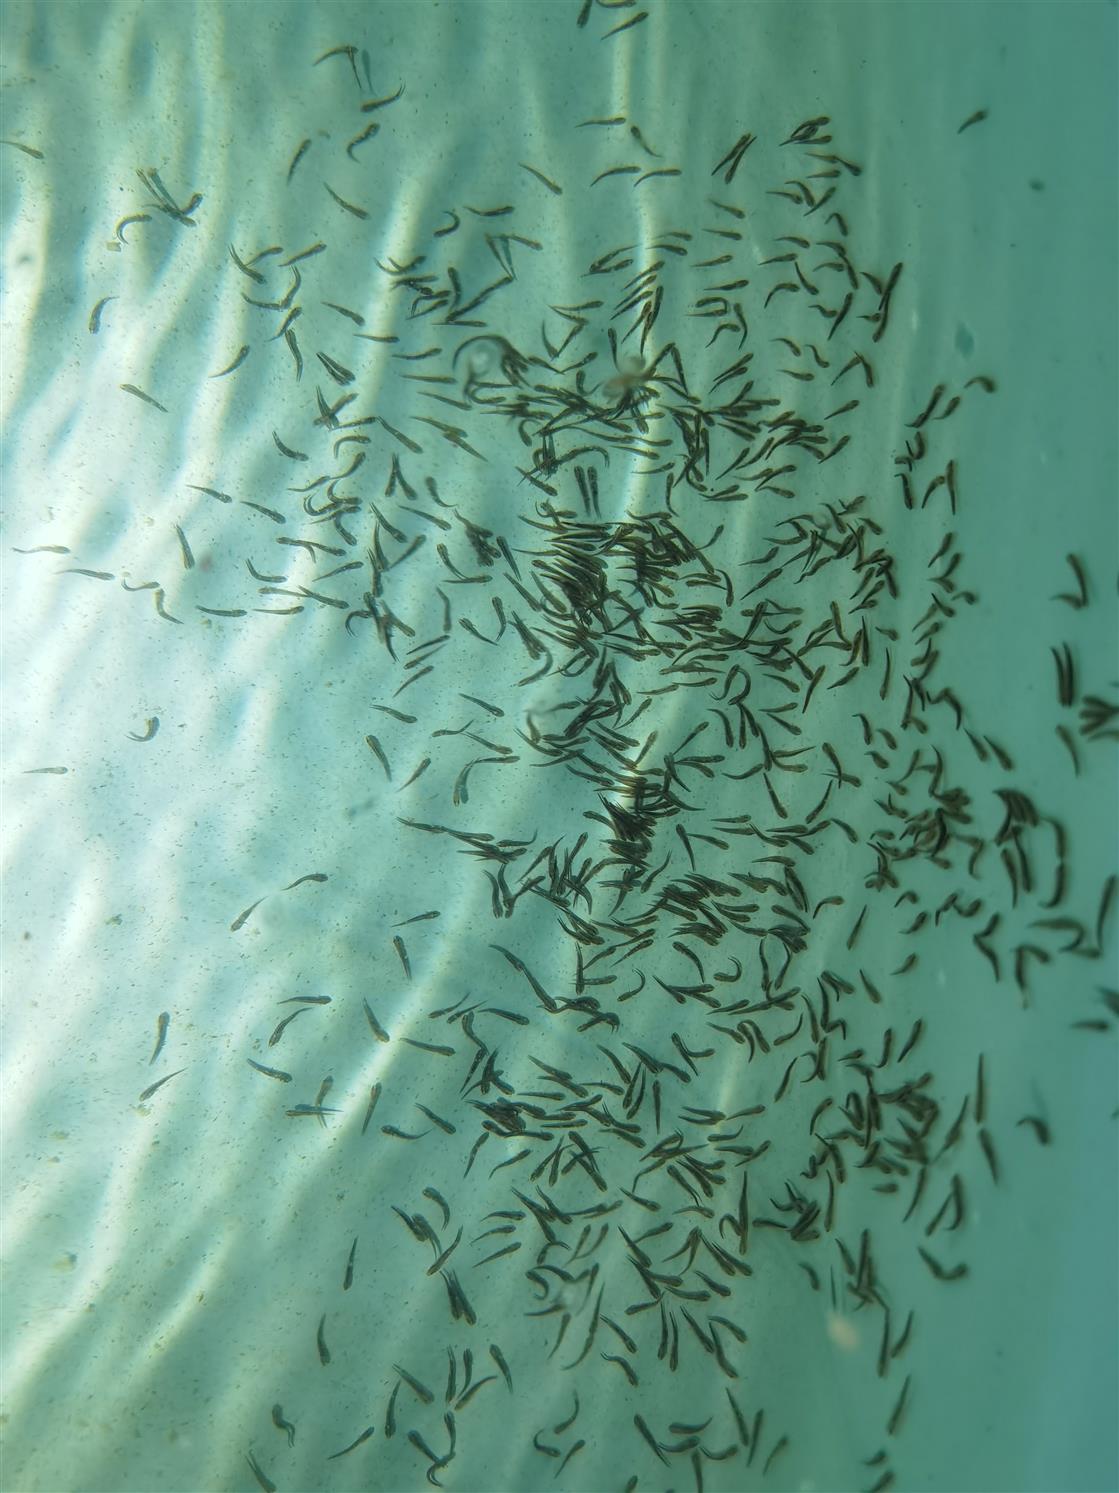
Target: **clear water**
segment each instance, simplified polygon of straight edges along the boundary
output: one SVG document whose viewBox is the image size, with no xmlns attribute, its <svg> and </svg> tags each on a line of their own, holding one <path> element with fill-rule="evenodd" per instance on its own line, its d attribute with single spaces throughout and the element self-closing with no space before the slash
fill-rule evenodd
<svg viewBox="0 0 1119 1493">
<path fill-rule="evenodd" d="M 1115 6 L 571 4 L 10 4 L 3 9 L 4 1419 L 4 1490 L 395 1490 L 1102 1489 L 1116 1487 L 1116 430 Z"/>
</svg>

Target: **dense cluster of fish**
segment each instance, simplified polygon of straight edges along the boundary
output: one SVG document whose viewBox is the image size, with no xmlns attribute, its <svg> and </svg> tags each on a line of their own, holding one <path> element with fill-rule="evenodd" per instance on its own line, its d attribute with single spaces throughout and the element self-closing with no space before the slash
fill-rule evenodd
<svg viewBox="0 0 1119 1493">
<path fill-rule="evenodd" d="M 562 161 L 528 161 L 508 199 L 450 205 L 409 260 L 377 260 L 376 285 L 356 303 L 334 268 L 369 236 L 362 164 L 410 101 L 405 81 L 378 91 L 367 52 L 346 43 L 307 61 L 336 88 L 337 128 L 294 142 L 274 190 L 330 195 L 337 239 L 229 246 L 229 277 L 258 328 L 211 376 L 234 380 L 268 357 L 287 390 L 270 440 L 293 472 L 288 501 L 229 491 L 215 472 L 196 474 L 201 501 L 245 505 L 275 537 L 244 562 L 239 594 L 216 607 L 177 583 L 143 582 L 162 620 L 246 627 L 254 614 L 334 609 L 379 696 L 377 733 L 356 724 L 404 836 L 475 863 L 493 908 L 493 967 L 461 974 L 459 999 L 426 1012 L 438 1041 L 401 1033 L 373 998 L 358 1012 L 367 1042 L 424 1062 L 429 1104 L 402 1105 L 385 1124 L 391 1064 L 356 1112 L 330 1102 L 330 1076 L 282 1114 L 458 1157 L 460 1193 L 419 1185 L 413 1198 L 379 1199 L 361 1236 L 339 1242 L 347 1292 L 367 1251 L 408 1248 L 416 1275 L 445 1296 L 449 1341 L 384 1364 L 392 1391 L 335 1458 L 367 1456 L 366 1485 L 382 1487 L 374 1448 L 399 1434 L 412 1447 L 416 1485 L 452 1486 L 475 1395 L 511 1394 L 504 1432 L 534 1450 L 554 1487 L 604 1489 L 620 1457 L 633 1469 L 618 1489 L 781 1487 L 796 1441 L 750 1353 L 752 1308 L 770 1275 L 797 1275 L 834 1324 L 851 1321 L 876 1344 L 869 1377 L 884 1380 L 881 1434 L 862 1467 L 869 1493 L 896 1485 L 907 1406 L 923 1387 L 906 1366 L 921 1321 L 892 1283 L 889 1262 L 909 1250 L 944 1284 L 967 1278 L 973 1197 L 1000 1186 L 1007 1147 L 1052 1142 L 1042 1103 L 1002 1134 L 988 1096 L 999 1066 L 990 1052 L 969 1057 L 970 1084 L 937 1070 L 938 969 L 963 944 L 979 1001 L 1005 985 L 1028 1007 L 1039 968 L 1100 959 L 1111 930 L 1117 879 L 1071 899 L 1069 830 L 1017 780 L 1017 744 L 996 739 L 946 660 L 977 599 L 960 536 L 968 493 L 951 434 L 998 393 L 991 373 L 936 385 L 895 431 L 881 376 L 908 278 L 903 263 L 866 266 L 858 246 L 859 176 L 826 116 L 750 126 L 698 175 L 647 122 L 619 113 L 572 123 L 603 167 L 576 181 Z M 1077 652 L 1059 637 L 1052 721 L 1074 773 L 1119 731 L 1119 702 L 1078 679 Z M 205 194 L 146 167 L 114 241 L 206 230 Z M 599 244 L 573 272 L 549 258 L 550 226 L 612 192 L 642 199 L 642 233 Z M 517 1355 L 496 1338 L 511 1316 L 541 1343 L 574 1408 L 553 1426 L 517 1418 Z M 296 1082 L 299 1035 L 338 1005 L 329 995 L 297 995 L 245 1071 L 245 1085 Z M 261 1489 L 280 1489 L 296 1426 L 279 1403 L 245 1459 Z M 1119 993 L 1103 986 L 1069 1021 L 1085 1033 L 1115 1034 Z M 363 394 L 363 360 L 388 348 L 398 375 L 375 409 Z M 1090 608 L 1100 579 L 1069 554 L 1068 611 Z M 174 406 L 123 375 L 118 386 L 160 418 Z M 169 544 L 185 578 L 196 566 L 183 518 Z M 111 289 L 91 309 L 89 333 L 112 335 Z M 407 918 L 411 941 L 437 934 L 441 908 Z M 605 39 L 648 30 L 623 7 Z M 404 982 L 414 979 L 404 935 L 390 932 Z M 330 1364 L 329 1318 L 321 1316 L 314 1348 Z M 161 1013 L 151 1065 L 161 1057 L 172 1014 Z M 501 1004 L 473 993 L 505 980 Z M 230 919 L 236 936 L 263 898 Z M 78 563 L 60 573 L 115 579 Z M 143 1089 L 145 1103 L 182 1068 Z"/>
</svg>

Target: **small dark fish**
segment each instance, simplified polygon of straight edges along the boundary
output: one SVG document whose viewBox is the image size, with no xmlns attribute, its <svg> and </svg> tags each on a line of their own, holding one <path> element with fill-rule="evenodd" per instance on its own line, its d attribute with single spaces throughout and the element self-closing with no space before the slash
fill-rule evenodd
<svg viewBox="0 0 1119 1493">
<path fill-rule="evenodd" d="M 407 1434 L 407 1438 L 424 1456 L 428 1458 L 431 1465 L 428 1470 L 429 1474 L 433 1473 L 438 1465 L 440 1465 L 440 1460 L 417 1430 L 410 1430 Z M 428 1481 L 434 1481 L 430 1476 Z"/>
<path fill-rule="evenodd" d="M 88 329 L 91 334 L 99 333 L 103 310 L 108 303 L 118 297 L 110 295 L 99 300 L 91 311 L 88 325 Z"/>
<path fill-rule="evenodd" d="M 250 345 L 242 345 L 238 353 L 235 357 L 233 361 L 220 371 L 211 375 L 210 378 L 215 379 L 223 377 L 231 373 L 241 366 L 250 353 Z"/>
<path fill-rule="evenodd" d="M 369 1426 L 352 1442 L 346 1447 L 337 1453 L 329 1455 L 327 1460 L 333 1460 L 342 1457 L 350 1452 L 367 1440 L 374 1434 L 374 1426 Z"/>
<path fill-rule="evenodd" d="M 455 1409 L 460 1410 L 464 1408 L 480 1389 L 490 1382 L 495 1382 L 497 1375 L 489 1375 L 477 1381 L 461 1394 L 455 1404 Z"/>
<path fill-rule="evenodd" d="M 363 1005 L 369 1026 L 375 1037 L 379 1042 L 386 1043 L 390 1041 L 389 1035 L 376 1018 L 367 1001 L 363 1001 Z"/>
<path fill-rule="evenodd" d="M 287 1433 L 289 1445 L 293 1445 L 295 1437 L 295 1426 L 284 1418 L 281 1404 L 277 1403 L 272 1408 L 272 1421 L 275 1427 Z"/>
<path fill-rule="evenodd" d="M 1078 590 L 1077 594 L 1067 593 L 1060 593 L 1052 599 L 1063 600 L 1078 611 L 1088 603 L 1088 587 L 1086 574 L 1082 563 L 1076 555 L 1070 554 L 1066 558 L 1069 565 L 1073 572 L 1077 582 Z"/>
<path fill-rule="evenodd" d="M 246 1458 L 258 1483 L 265 1493 L 277 1493 L 276 1485 L 266 1475 L 250 1450 Z"/>
<path fill-rule="evenodd" d="M 288 169 L 287 176 L 287 181 L 290 182 L 295 171 L 298 165 L 312 144 L 311 138 L 306 138 L 301 143 L 294 154 Z"/>
<path fill-rule="evenodd" d="M 164 619 L 181 625 L 181 619 L 176 618 L 167 612 L 163 604 L 165 597 L 165 593 L 162 588 L 157 588 L 154 592 L 153 600 L 157 614 Z"/>
<path fill-rule="evenodd" d="M 775 1445 L 768 1457 L 763 1468 L 763 1475 L 768 1473 L 773 1463 L 789 1442 L 788 1436 L 782 1436 Z"/>
<path fill-rule="evenodd" d="M 386 1409 L 385 1432 L 386 1438 L 390 1439 L 394 1436 L 396 1427 L 395 1418 L 395 1403 L 400 1385 L 399 1379 L 393 1389 Z"/>
<path fill-rule="evenodd" d="M 918 1252 L 925 1261 L 935 1278 L 942 1281 L 950 1281 L 963 1278 L 968 1275 L 968 1267 L 962 1263 L 950 1270 L 946 1270 L 930 1253 L 920 1246 L 917 1246 Z"/>
<path fill-rule="evenodd" d="M 452 1124 L 439 1116 L 436 1113 L 417 1101 L 415 1106 L 440 1129 L 447 1134 L 456 1134 L 456 1127 Z"/>
<path fill-rule="evenodd" d="M 604 1361 L 618 1365 L 621 1369 L 632 1387 L 638 1387 L 639 1382 L 635 1372 L 627 1360 L 618 1355 L 602 1353 L 601 1356 Z"/>
<path fill-rule="evenodd" d="M 593 179 L 591 183 L 592 187 L 600 181 L 616 175 L 629 174 L 636 174 L 640 172 L 640 167 L 636 165 L 622 165 L 606 169 Z"/>
<path fill-rule="evenodd" d="M 323 1128 L 326 1128 L 325 1114 L 338 1111 L 324 1108 L 323 1102 L 333 1085 L 333 1079 L 332 1075 L 327 1075 L 322 1081 L 313 1106 Z"/>
<path fill-rule="evenodd" d="M 511 1374 L 507 1363 L 501 1351 L 497 1345 L 491 1344 L 489 1349 L 491 1356 L 494 1360 L 507 1384 L 510 1394 L 513 1390 L 513 1384 Z"/>
<path fill-rule="evenodd" d="M 368 219 L 369 214 L 367 210 L 344 199 L 331 188 L 329 184 L 324 182 L 327 191 L 336 203 L 346 211 L 361 220 Z M 320 352 L 319 357 L 329 364 L 332 360 L 327 359 Z M 344 382 L 352 381 L 352 374 Z"/>
<path fill-rule="evenodd" d="M 350 62 L 356 80 L 360 88 L 360 77 L 357 71 L 356 61 L 357 49 L 351 44 L 340 44 L 329 49 L 319 56 L 312 65 L 319 65 L 324 61 L 337 56 L 346 56 Z M 363 61 L 367 60 L 367 54 L 363 53 Z"/>
<path fill-rule="evenodd" d="M 985 108 L 978 110 L 966 119 L 958 128 L 957 134 L 963 133 L 968 128 L 987 119 L 990 112 Z"/>
<path fill-rule="evenodd" d="M 385 772 L 387 780 L 391 782 L 391 769 L 387 758 L 376 736 L 370 734 L 365 737 L 366 744 L 378 759 Z"/>
<path fill-rule="evenodd" d="M 378 1083 L 371 1086 L 370 1095 L 368 1106 L 362 1127 L 362 1134 L 365 1134 L 372 1117 L 381 1092 L 381 1085 Z"/>
<path fill-rule="evenodd" d="M 977 1061 L 977 1071 L 975 1097 L 975 1118 L 978 1125 L 983 1125 L 986 1118 L 986 1087 L 984 1063 L 984 1055 L 980 1054 Z"/>
<path fill-rule="evenodd" d="M 189 570 L 194 568 L 195 562 L 191 549 L 185 534 L 181 527 L 177 525 L 175 527 L 177 536 L 179 540 L 184 569 Z"/>
<path fill-rule="evenodd" d="M 351 1288 L 353 1280 L 354 1264 L 358 1240 L 355 1236 L 349 1254 L 344 1276 L 343 1289 L 347 1291 Z"/>
<path fill-rule="evenodd" d="M 461 1226 L 452 1244 L 443 1250 L 426 1272 L 428 1276 L 438 1273 L 446 1263 L 450 1256 L 454 1252 L 461 1240 L 463 1230 Z"/>
<path fill-rule="evenodd" d="M 369 113 L 386 106 L 399 99 L 405 91 L 403 82 L 395 93 L 381 98 L 364 101 L 360 106 L 362 113 Z"/>
<path fill-rule="evenodd" d="M 406 978 L 411 980 L 411 970 L 409 958 L 406 948 L 402 939 L 398 936 L 394 936 L 393 943 L 401 963 Z"/>
<path fill-rule="evenodd" d="M 911 1376 L 907 1376 L 896 1404 L 887 1425 L 887 1434 L 893 1436 L 899 1427 L 907 1402 L 911 1380 Z"/>
<path fill-rule="evenodd" d="M 428 1187 L 423 1190 L 423 1195 L 437 1204 L 442 1210 L 444 1217 L 444 1227 L 450 1222 L 450 1210 L 444 1198 L 433 1187 Z"/>
<path fill-rule="evenodd" d="M 283 335 L 295 362 L 297 382 L 301 378 L 303 369 L 303 360 L 295 334 L 292 330 L 288 329 Z"/>
<path fill-rule="evenodd" d="M 444 1056 L 454 1056 L 457 1052 L 452 1046 L 429 1043 L 418 1039 L 402 1038 L 404 1042 L 419 1049 Z"/>
<path fill-rule="evenodd" d="M 170 1021 L 170 1013 L 162 1012 L 158 1018 L 156 1042 L 152 1055 L 149 1061 L 149 1065 L 153 1064 L 161 1052 L 165 1042 Z"/>
<path fill-rule="evenodd" d="M 642 11 L 629 19 L 619 24 L 603 34 L 601 39 L 606 39 L 619 34 L 639 24 L 648 18 L 648 12 Z"/>
<path fill-rule="evenodd" d="M 994 1182 L 999 1183 L 999 1169 L 997 1155 L 995 1151 L 993 1141 L 989 1132 L 986 1128 L 981 1128 L 979 1132 L 979 1140 Z"/>
<path fill-rule="evenodd" d="M 264 1075 L 283 1082 L 292 1082 L 292 1074 L 263 1065 L 248 1057 L 246 1061 L 256 1070 Z"/>
<path fill-rule="evenodd" d="M 121 391 L 128 392 L 152 406 L 165 413 L 168 413 L 167 407 L 139 388 L 129 383 L 123 383 L 119 385 Z"/>
<path fill-rule="evenodd" d="M 551 191 L 554 195 L 562 195 L 562 188 L 555 182 L 533 167 L 521 161 L 520 166 L 535 177 Z"/>
<path fill-rule="evenodd" d="M 249 278 L 260 284 L 265 284 L 265 277 L 258 271 L 254 270 L 247 265 L 240 259 L 232 245 L 230 245 L 229 250 L 231 256 L 238 269 Z"/>
<path fill-rule="evenodd" d="M 274 429 L 272 433 L 274 443 L 281 454 L 289 459 L 299 461 L 305 461 L 309 460 L 308 454 L 300 452 L 289 447 L 281 440 L 277 432 Z"/>
<path fill-rule="evenodd" d="M 554 1477 L 558 1478 L 572 1457 L 583 1448 L 586 1444 L 585 1440 L 581 1439 L 573 1444 L 561 1461 L 559 1466 L 556 1470 Z"/>
<path fill-rule="evenodd" d="M 320 241 L 280 262 L 281 267 L 286 268 L 325 251 L 327 246 Z"/>
<path fill-rule="evenodd" d="M 365 324 L 365 318 L 359 313 L 340 304 L 327 301 L 322 303 L 329 308 L 337 312 L 360 326 Z"/>
<path fill-rule="evenodd" d="M 347 143 L 346 152 L 350 159 L 354 160 L 353 149 L 376 135 L 382 126 L 374 120 L 362 131 Z"/>
<path fill-rule="evenodd" d="M 516 1241 L 496 1251 L 476 1262 L 474 1268 L 480 1268 L 484 1265 L 518 1251 L 521 1247 L 521 1242 Z"/>
<path fill-rule="evenodd" d="M 306 1013 L 307 1006 L 300 1006 L 296 1012 L 291 1013 L 280 1022 L 273 1031 L 269 1038 L 268 1043 L 270 1047 L 276 1045 L 280 1039 L 286 1027 L 300 1015 Z"/>
<path fill-rule="evenodd" d="M 637 1429 L 659 1460 L 668 1465 L 667 1460 L 648 1426 L 639 1414 L 635 1414 L 633 1418 L 634 1424 Z"/>
<path fill-rule="evenodd" d="M 423 759 L 419 766 L 410 777 L 402 786 L 402 789 L 408 787 L 419 778 L 431 763 L 430 756 Z"/>
<path fill-rule="evenodd" d="M 907 1346 L 911 1335 L 914 1322 L 914 1314 L 911 1309 L 907 1317 L 906 1323 L 901 1334 L 890 1350 L 890 1358 L 897 1358 Z"/>
<path fill-rule="evenodd" d="M 401 1380 L 405 1381 L 423 1403 L 430 1405 L 434 1398 L 432 1392 L 399 1365 L 394 1363 L 392 1367 Z"/>
<path fill-rule="evenodd" d="M 331 1361 L 331 1355 L 325 1339 L 325 1326 L 326 1316 L 324 1312 L 318 1326 L 317 1333 L 317 1345 L 318 1353 L 322 1366 L 327 1366 Z"/>
<path fill-rule="evenodd" d="M 252 913 L 260 904 L 265 898 L 260 898 L 238 916 L 230 926 L 230 931 L 237 932 L 242 928 Z"/>
<path fill-rule="evenodd" d="M 174 1072 L 159 1080 L 147 1088 L 140 1094 L 137 1102 L 144 1102 L 149 1098 L 160 1088 L 172 1078 L 186 1069 L 181 1069 Z"/>
<path fill-rule="evenodd" d="M 1028 1125 L 1032 1127 L 1040 1144 L 1045 1145 L 1050 1144 L 1051 1136 L 1048 1124 L 1038 1116 L 1029 1115 L 1023 1117 L 1015 1123 L 1019 1126 Z"/>
<path fill-rule="evenodd" d="M 553 1429 L 553 1434 L 560 1435 L 566 1432 L 573 1425 L 579 1414 L 580 1410 L 580 1404 L 577 1391 L 573 1391 L 574 1401 L 574 1407 L 572 1413 L 563 1421 L 557 1424 Z"/>
</svg>

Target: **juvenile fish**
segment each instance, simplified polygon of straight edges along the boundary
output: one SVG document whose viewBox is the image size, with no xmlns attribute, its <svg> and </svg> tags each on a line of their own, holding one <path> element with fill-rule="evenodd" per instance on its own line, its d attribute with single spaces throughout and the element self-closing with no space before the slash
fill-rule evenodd
<svg viewBox="0 0 1119 1493">
<path fill-rule="evenodd" d="M 162 1012 L 158 1018 L 156 1044 L 149 1062 L 149 1066 L 153 1064 L 161 1052 L 165 1042 L 171 1015 L 167 1012 Z"/>
<path fill-rule="evenodd" d="M 185 1070 L 183 1069 L 174 1072 L 159 1080 L 147 1088 L 140 1094 L 137 1102 L 144 1102 L 173 1077 Z"/>
</svg>

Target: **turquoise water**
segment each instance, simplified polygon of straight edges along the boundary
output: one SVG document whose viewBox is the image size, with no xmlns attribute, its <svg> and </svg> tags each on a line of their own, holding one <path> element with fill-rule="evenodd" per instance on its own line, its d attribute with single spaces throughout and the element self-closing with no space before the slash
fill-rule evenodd
<svg viewBox="0 0 1119 1493">
<path fill-rule="evenodd" d="M 1115 6 L 583 4 L 9 5 L 3 13 L 4 784 L 3 1490 L 283 1490 L 1096 1490 L 1116 1487 L 1116 569 Z"/>
</svg>

